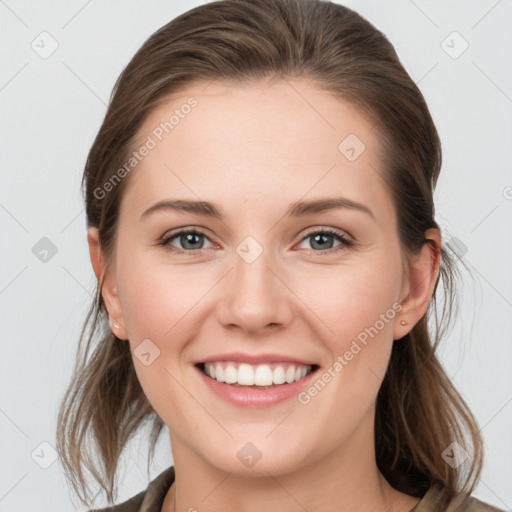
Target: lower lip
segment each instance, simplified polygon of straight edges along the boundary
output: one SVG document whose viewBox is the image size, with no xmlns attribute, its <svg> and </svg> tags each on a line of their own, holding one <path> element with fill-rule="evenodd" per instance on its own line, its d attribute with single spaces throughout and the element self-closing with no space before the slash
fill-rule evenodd
<svg viewBox="0 0 512 512">
<path fill-rule="evenodd" d="M 270 406 L 297 396 L 310 382 L 318 369 L 309 373 L 307 376 L 300 380 L 289 384 L 284 384 L 265 389 L 261 389 L 249 387 L 236 387 L 229 384 L 221 383 L 214 379 L 205 375 L 201 369 L 196 367 L 197 370 L 205 383 L 216 395 L 229 402 L 238 406 L 253 407 L 263 407 Z"/>
</svg>

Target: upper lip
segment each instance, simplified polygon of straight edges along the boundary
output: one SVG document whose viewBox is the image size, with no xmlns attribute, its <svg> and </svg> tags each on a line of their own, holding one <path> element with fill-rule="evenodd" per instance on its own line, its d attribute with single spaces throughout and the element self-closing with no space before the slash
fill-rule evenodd
<svg viewBox="0 0 512 512">
<path fill-rule="evenodd" d="M 305 365 L 316 365 L 313 362 L 281 354 L 269 354 L 267 353 L 254 355 L 250 354 L 246 354 L 239 352 L 232 352 L 228 353 L 219 354 L 196 361 L 196 364 L 224 361 L 230 361 L 251 364 L 255 365 L 260 364 L 278 363 L 283 362 Z"/>
</svg>

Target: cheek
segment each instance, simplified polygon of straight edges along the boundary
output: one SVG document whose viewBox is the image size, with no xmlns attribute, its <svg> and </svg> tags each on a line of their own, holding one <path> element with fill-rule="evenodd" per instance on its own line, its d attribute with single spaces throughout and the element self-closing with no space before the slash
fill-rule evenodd
<svg viewBox="0 0 512 512">
<path fill-rule="evenodd" d="M 346 278 L 347 288 L 338 301 L 338 316 L 332 321 L 337 335 L 332 350 L 337 356 L 341 356 L 342 369 L 339 384 L 344 388 L 352 390 L 351 395 L 344 398 L 347 402 L 347 406 L 357 408 L 356 402 L 370 404 L 375 396 L 386 371 L 393 344 L 393 327 L 397 313 L 401 307 L 398 300 L 399 269 L 395 262 L 388 265 L 376 265 L 359 274 L 355 273 Z"/>
<path fill-rule="evenodd" d="M 396 315 L 399 277 L 396 262 L 387 266 L 383 260 L 371 262 L 369 258 L 363 264 L 340 266 L 308 276 L 296 285 L 297 293 L 317 316 L 316 325 L 323 324 L 328 338 L 336 340 L 337 349 L 342 350 L 353 339 L 359 337 L 364 338 L 364 334 L 369 328 L 376 336 L 373 326 L 377 329 L 379 335 L 387 336 L 392 330 L 393 319 Z"/>
<path fill-rule="evenodd" d="M 400 306 L 397 301 L 400 281 L 400 268 L 394 259 L 375 254 L 373 258 L 368 257 L 363 263 L 353 264 L 330 269 L 328 273 L 317 273 L 314 280 L 312 274 L 298 295 L 309 298 L 303 301 L 319 316 L 314 321 L 318 332 L 323 332 L 322 341 L 329 351 L 332 364 L 338 365 L 326 372 L 325 378 L 333 381 L 328 386 L 330 390 L 321 398 L 329 404 L 327 409 L 338 411 L 342 418 L 348 410 L 354 417 L 359 417 L 366 412 L 373 402 L 386 371 L 393 344 L 393 325 Z"/>
<path fill-rule="evenodd" d="M 119 264 L 118 274 L 122 287 L 122 305 L 123 313 L 128 330 L 135 339 L 154 338 L 156 343 L 160 340 L 166 339 L 183 324 L 182 319 L 190 315 L 208 289 L 208 283 L 198 277 L 197 272 L 190 267 L 180 266 L 171 266 L 142 256 Z"/>
<path fill-rule="evenodd" d="M 137 377 L 146 397 L 154 409 L 167 425 L 174 425 L 177 417 L 183 417 L 190 406 L 190 398 L 178 382 L 182 380 L 181 375 L 181 356 L 188 341 L 194 336 L 195 316 L 198 304 L 205 291 L 200 280 L 191 280 L 192 270 L 186 271 L 181 268 L 163 264 L 142 254 L 137 257 L 132 252 L 132 257 L 119 260 L 117 270 L 121 293 L 121 300 L 124 318 L 129 334 L 129 341 Z M 149 351 L 151 361 L 147 365 L 143 363 L 142 354 Z M 153 345 L 148 344 L 146 340 L 150 340 Z M 142 347 L 148 347 L 144 352 Z"/>
</svg>

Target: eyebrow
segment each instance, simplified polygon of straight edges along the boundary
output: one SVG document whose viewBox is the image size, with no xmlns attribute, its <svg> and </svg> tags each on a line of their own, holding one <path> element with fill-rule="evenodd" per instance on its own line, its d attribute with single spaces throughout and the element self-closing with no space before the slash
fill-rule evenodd
<svg viewBox="0 0 512 512">
<path fill-rule="evenodd" d="M 363 212 L 367 214 L 376 220 L 375 216 L 371 210 L 366 206 L 348 198 L 337 197 L 335 198 L 326 198 L 314 200 L 300 201 L 291 204 L 285 214 L 285 217 L 301 217 L 318 213 L 334 209 L 351 209 Z M 155 204 L 142 213 L 140 221 L 155 211 L 175 211 L 186 212 L 224 220 L 224 216 L 220 207 L 214 203 L 205 201 L 183 200 L 164 200 Z"/>
</svg>

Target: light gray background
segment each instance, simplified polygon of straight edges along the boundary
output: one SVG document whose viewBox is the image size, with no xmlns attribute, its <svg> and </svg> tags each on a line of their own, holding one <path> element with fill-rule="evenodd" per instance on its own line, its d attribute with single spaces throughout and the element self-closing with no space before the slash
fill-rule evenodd
<svg viewBox="0 0 512 512">
<path fill-rule="evenodd" d="M 0 220 L 2 229 L 0 293 L 2 349 L 1 362 L 0 428 L 1 436 L 0 511 L 14 512 L 32 510 L 61 512 L 74 510 L 59 463 L 52 463 L 52 449 L 42 442 L 55 446 L 56 410 L 70 376 L 79 333 L 95 285 L 86 242 L 85 220 L 79 185 L 86 155 L 103 118 L 114 81 L 137 49 L 150 34 L 177 15 L 203 2 L 197 1 L 26 1 L 0 0 L 2 59 L 0 70 L 1 142 Z M 443 142 L 444 164 L 436 195 L 437 219 L 451 236 L 457 237 L 468 250 L 463 257 L 471 267 L 476 281 L 466 277 L 461 314 L 441 352 L 445 365 L 477 417 L 486 443 L 486 465 L 475 496 L 509 511 L 512 506 L 512 376 L 509 365 L 512 358 L 512 72 L 512 4 L 511 0 L 461 1 L 456 2 L 408 0 L 388 2 L 352 0 L 344 3 L 366 17 L 389 37 L 404 64 L 425 95 Z M 122 462 L 119 502 L 146 488 L 145 442 L 132 444 Z M 160 440 L 151 479 L 172 462 L 167 429 Z M 58 42 L 58 49 L 45 60 L 31 48 L 32 41 L 40 45 L 43 30 Z M 44 236 L 56 245 L 58 252 L 45 263 L 34 255 L 31 248 Z M 470 44 L 466 51 L 454 59 L 463 42 L 451 34 L 455 30 Z"/>
</svg>

